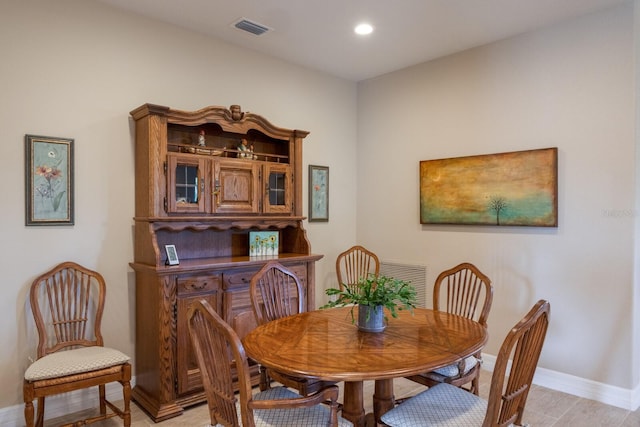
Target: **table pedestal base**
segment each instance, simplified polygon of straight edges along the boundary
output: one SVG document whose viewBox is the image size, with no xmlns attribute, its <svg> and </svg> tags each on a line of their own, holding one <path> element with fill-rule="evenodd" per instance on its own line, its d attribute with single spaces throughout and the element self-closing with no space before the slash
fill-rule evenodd
<svg viewBox="0 0 640 427">
<path fill-rule="evenodd" d="M 394 407 L 393 379 L 375 380 L 375 389 L 373 397 L 373 414 L 365 414 L 363 394 L 363 381 L 348 381 L 344 383 L 344 400 L 342 416 L 352 422 L 355 427 L 372 427 L 378 425 L 379 420 L 382 415 Z"/>
<path fill-rule="evenodd" d="M 375 417 L 373 413 L 367 413 L 365 417 L 365 422 L 364 426 L 367 427 L 378 427 L 381 426 L 377 423 L 376 422 Z"/>
<path fill-rule="evenodd" d="M 365 426 L 365 416 L 363 394 L 363 381 L 345 381 L 344 386 L 344 402 L 342 412 L 342 417 L 352 422 L 355 427 L 361 427 Z"/>
<path fill-rule="evenodd" d="M 393 379 L 386 379 L 382 380 L 376 380 L 373 398 L 373 405 L 375 421 L 378 423 L 382 415 L 390 410 L 394 408 L 395 402 L 393 387 Z"/>
</svg>

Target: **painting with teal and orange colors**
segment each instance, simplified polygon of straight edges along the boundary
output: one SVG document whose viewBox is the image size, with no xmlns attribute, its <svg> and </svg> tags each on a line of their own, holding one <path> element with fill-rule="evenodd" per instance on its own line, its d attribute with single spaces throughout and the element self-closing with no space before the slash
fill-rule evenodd
<svg viewBox="0 0 640 427">
<path fill-rule="evenodd" d="M 446 224 L 557 227 L 557 148 L 540 149 L 493 154 L 420 161 L 420 224 Z"/>
</svg>

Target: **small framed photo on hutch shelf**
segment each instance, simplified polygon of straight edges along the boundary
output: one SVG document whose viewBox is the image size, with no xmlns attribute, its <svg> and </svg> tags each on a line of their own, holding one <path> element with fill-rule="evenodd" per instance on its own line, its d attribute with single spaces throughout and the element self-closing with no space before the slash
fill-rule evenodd
<svg viewBox="0 0 640 427">
<path fill-rule="evenodd" d="M 178 265 L 179 261 L 175 245 L 165 245 L 166 254 L 167 256 L 166 265 Z"/>
<path fill-rule="evenodd" d="M 323 166 L 309 165 L 309 221 L 312 222 L 329 221 L 329 167 Z"/>
<path fill-rule="evenodd" d="M 253 257 L 258 256 L 277 256 L 279 252 L 279 235 L 278 231 L 259 231 L 255 232 L 251 231 L 249 234 L 249 247 L 250 249 L 249 256 Z"/>
</svg>

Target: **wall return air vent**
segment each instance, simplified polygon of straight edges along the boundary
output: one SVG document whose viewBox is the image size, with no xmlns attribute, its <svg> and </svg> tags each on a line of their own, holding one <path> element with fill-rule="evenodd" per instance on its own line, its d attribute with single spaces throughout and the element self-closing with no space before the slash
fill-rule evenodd
<svg viewBox="0 0 640 427">
<path fill-rule="evenodd" d="M 241 18 L 241 19 L 237 21 L 232 25 L 236 28 L 250 33 L 258 36 L 272 30 L 270 28 L 258 23 L 249 20 L 245 18 Z"/>
<path fill-rule="evenodd" d="M 427 270 L 425 265 L 413 265 L 382 261 L 381 259 L 380 268 L 380 274 L 384 276 L 396 278 L 410 282 L 416 290 L 417 296 L 417 307 L 423 307 L 431 306 L 433 295 L 432 289 L 427 289 L 426 282 Z"/>
</svg>

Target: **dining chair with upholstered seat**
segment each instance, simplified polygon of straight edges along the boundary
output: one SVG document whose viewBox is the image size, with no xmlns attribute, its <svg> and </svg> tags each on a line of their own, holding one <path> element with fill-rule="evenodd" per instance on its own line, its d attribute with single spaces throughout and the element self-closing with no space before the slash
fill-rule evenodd
<svg viewBox="0 0 640 427">
<path fill-rule="evenodd" d="M 250 296 L 253 310 L 258 326 L 268 322 L 305 311 L 304 302 L 304 289 L 298 277 L 291 271 L 276 261 L 270 261 L 258 272 L 253 276 L 250 282 Z M 260 367 L 260 390 L 269 389 L 272 379 L 288 387 L 296 388 L 303 396 L 312 393 L 324 387 L 336 383 L 293 376 Z"/>
<path fill-rule="evenodd" d="M 488 400 L 483 399 L 458 387 L 445 383 L 438 384 L 408 399 L 381 416 L 381 421 L 388 426 L 396 427 L 457 426 L 461 427 L 474 426 L 491 427 L 521 425 L 525 406 L 549 324 L 550 306 L 548 301 L 540 300 L 531 309 L 508 333 L 498 353 L 492 376 Z"/>
<path fill-rule="evenodd" d="M 490 279 L 471 263 L 462 263 L 439 274 L 434 284 L 433 301 L 433 309 L 444 311 L 474 320 L 487 328 L 487 320 L 493 297 L 493 288 Z M 470 383 L 469 391 L 477 395 L 479 390 L 479 379 L 481 364 L 481 351 L 462 360 L 458 363 L 441 368 L 434 371 L 406 377 L 411 380 L 430 387 L 443 382 L 458 386 L 463 386 Z"/>
<path fill-rule="evenodd" d="M 246 353 L 238 335 L 214 310 L 206 300 L 202 299 L 193 303 L 188 312 L 188 328 L 194 352 L 201 374 L 204 391 L 208 405 L 211 426 L 257 427 L 266 426 L 296 427 L 307 426 L 335 426 L 346 427 L 352 424 L 338 416 L 338 389 L 335 385 L 326 387 L 307 396 L 302 396 L 284 387 L 275 387 L 252 395 L 251 381 Z M 234 392 L 233 377 L 237 377 L 238 398 Z M 330 402 L 328 407 L 323 404 L 326 400 Z"/>
<path fill-rule="evenodd" d="M 379 276 L 380 262 L 376 254 L 360 245 L 356 245 L 339 254 L 336 260 L 336 272 L 339 286 L 342 290 L 344 284 L 353 284 L 358 283 L 360 279 L 365 279 L 371 275 Z"/>
<path fill-rule="evenodd" d="M 101 324 L 105 301 L 106 283 L 100 274 L 72 262 L 64 262 L 34 280 L 30 289 L 30 303 L 38 333 L 37 360 L 28 367 L 24 375 L 23 390 L 25 406 L 24 413 L 27 427 L 34 427 L 34 410 L 33 400 L 37 398 L 37 417 L 35 425 L 41 427 L 44 421 L 45 397 L 98 386 L 99 415 L 73 425 L 82 425 L 116 416 L 122 418 L 125 427 L 130 426 L 131 366 L 127 355 L 115 349 L 104 346 Z M 118 407 L 106 399 L 105 384 L 119 382 L 123 389 L 123 403 Z"/>
</svg>

